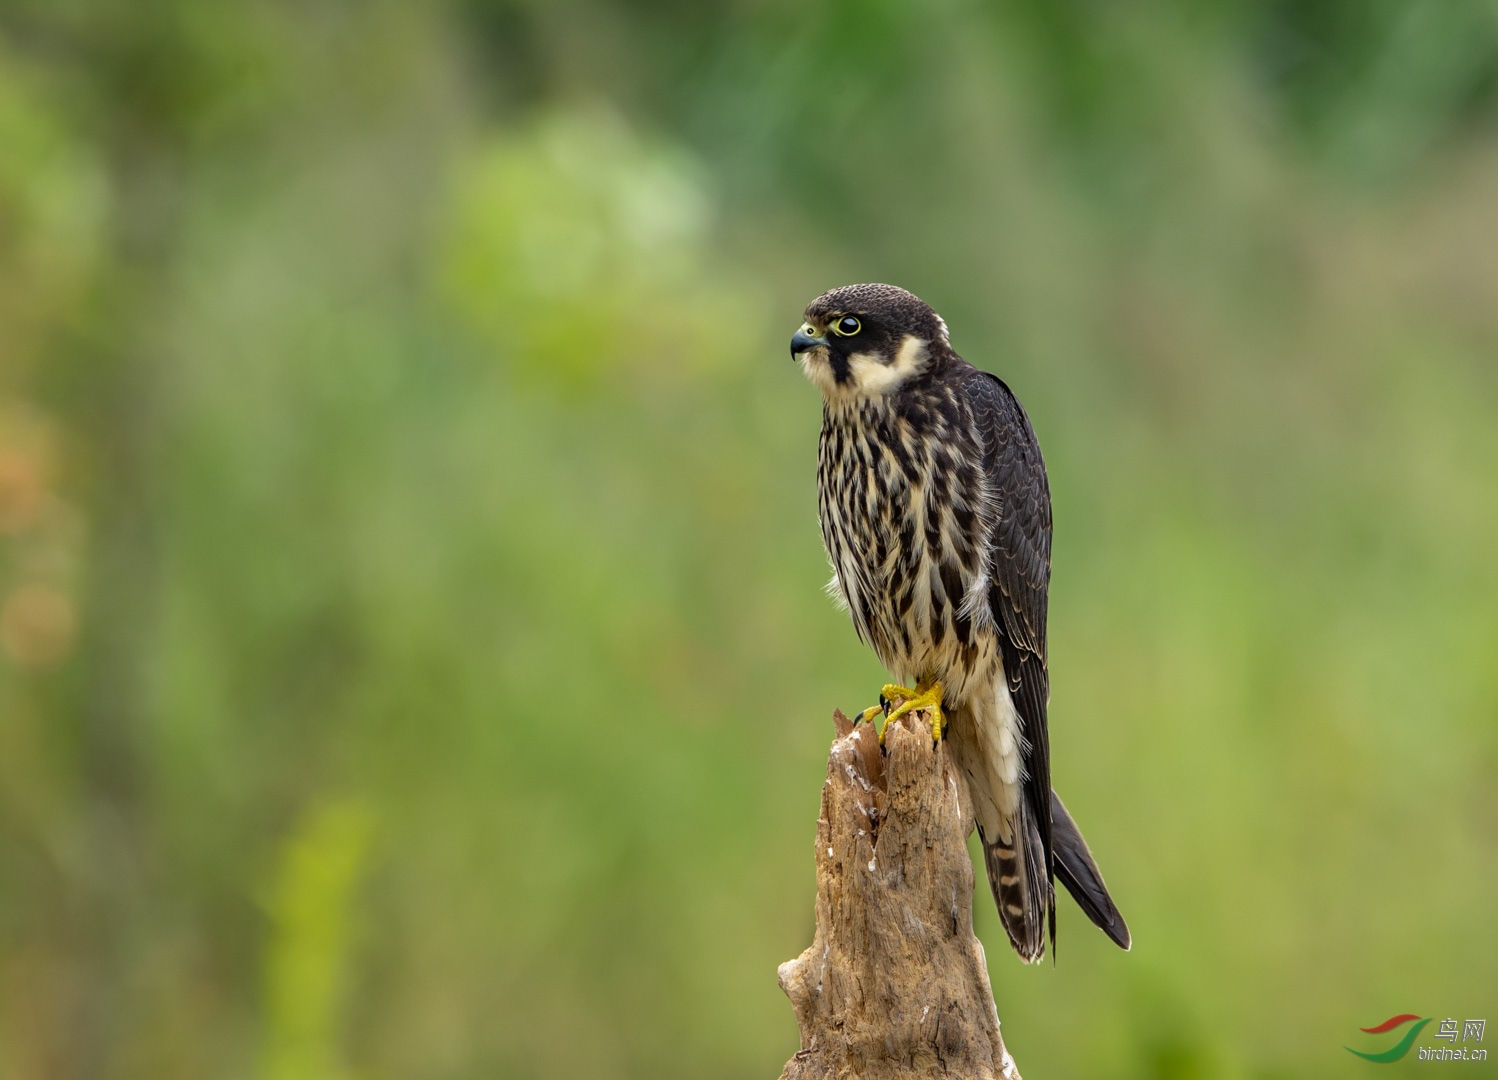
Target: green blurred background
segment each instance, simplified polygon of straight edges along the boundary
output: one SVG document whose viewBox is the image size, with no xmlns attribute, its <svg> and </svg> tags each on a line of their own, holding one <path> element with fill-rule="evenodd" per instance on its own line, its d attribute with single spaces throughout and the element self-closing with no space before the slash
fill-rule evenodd
<svg viewBox="0 0 1498 1080">
<path fill-rule="evenodd" d="M 1010 954 L 986 893 L 975 904 L 1008 1041 L 1027 1077 L 1325 1077 L 1369 1070 L 1341 1048 L 1393 1012 L 1498 1020 L 1498 10 L 1489 0 L 1156 0 L 1149 2 L 538 0 L 6 0 L 0 7 L 0 1078 L 772 1078 L 798 1043 L 774 970 L 811 941 L 814 825 L 833 708 L 867 705 L 884 676 L 827 598 L 813 487 L 819 400 L 786 357 L 803 305 L 828 286 L 877 279 L 911 287 L 945 314 L 960 352 L 1009 379 L 1029 409 L 1048 458 L 1057 520 L 1051 626 L 1055 781 L 1089 837 L 1136 938 L 1125 956 L 1062 901 L 1059 964 L 1025 969 Z"/>
</svg>

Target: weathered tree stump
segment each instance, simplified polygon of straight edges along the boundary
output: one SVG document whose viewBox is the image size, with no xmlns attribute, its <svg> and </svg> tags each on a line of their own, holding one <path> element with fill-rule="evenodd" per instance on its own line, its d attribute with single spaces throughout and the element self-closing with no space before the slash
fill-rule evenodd
<svg viewBox="0 0 1498 1080">
<path fill-rule="evenodd" d="M 910 714 L 889 727 L 884 754 L 872 725 L 854 726 L 838 711 L 817 829 L 816 933 L 811 948 L 779 968 L 779 983 L 795 1007 L 802 1047 L 786 1064 L 781 1080 L 878 1080 L 885 1077 L 960 1077 L 966 1080 L 1019 1080 L 1019 1072 L 1003 1043 L 982 946 L 972 932 L 973 870 L 965 842 L 973 824 L 966 786 L 952 763 L 945 742 L 934 748 L 925 714 Z"/>
</svg>

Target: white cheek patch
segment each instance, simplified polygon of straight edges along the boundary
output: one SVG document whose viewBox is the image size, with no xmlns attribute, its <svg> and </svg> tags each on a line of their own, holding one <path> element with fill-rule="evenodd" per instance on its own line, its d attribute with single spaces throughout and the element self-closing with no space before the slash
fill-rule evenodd
<svg viewBox="0 0 1498 1080">
<path fill-rule="evenodd" d="M 893 361 L 886 364 L 870 353 L 855 353 L 849 357 L 853 385 L 860 393 L 870 395 L 887 394 L 924 369 L 929 356 L 928 341 L 907 334 L 903 339 Z"/>
<path fill-rule="evenodd" d="M 848 356 L 849 378 L 839 385 L 834 374 L 828 348 L 821 346 L 798 353 L 797 361 L 807 379 L 819 388 L 827 401 L 837 403 L 847 403 L 859 397 L 888 394 L 925 369 L 929 356 L 928 341 L 906 334 L 892 362 L 885 364 L 874 354 L 862 352 Z"/>
</svg>

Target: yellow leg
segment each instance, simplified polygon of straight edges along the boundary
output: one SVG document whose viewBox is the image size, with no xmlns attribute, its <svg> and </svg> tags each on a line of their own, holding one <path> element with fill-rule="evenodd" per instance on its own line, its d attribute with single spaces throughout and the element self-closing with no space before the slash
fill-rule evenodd
<svg viewBox="0 0 1498 1080">
<path fill-rule="evenodd" d="M 881 733 L 881 744 L 890 723 L 909 712 L 925 710 L 931 715 L 933 741 L 940 741 L 945 724 L 943 705 L 944 688 L 940 682 L 933 682 L 927 688 L 914 690 L 896 685 L 886 685 L 881 692 L 882 698 L 889 701 L 903 699 L 900 704 L 888 711 L 885 725 Z"/>
</svg>

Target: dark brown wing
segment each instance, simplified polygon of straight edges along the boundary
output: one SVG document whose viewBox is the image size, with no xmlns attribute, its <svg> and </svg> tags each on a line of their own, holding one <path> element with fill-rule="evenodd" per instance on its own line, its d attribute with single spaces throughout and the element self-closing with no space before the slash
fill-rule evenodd
<svg viewBox="0 0 1498 1080">
<path fill-rule="evenodd" d="M 966 375 L 965 386 L 983 448 L 985 473 L 996 511 L 990 565 L 989 604 L 999 636 L 1010 693 L 1024 729 L 1024 793 L 1029 818 L 1038 834 L 1045 867 L 1043 898 L 1053 950 L 1055 931 L 1053 887 L 1054 864 L 1047 714 L 1049 688 L 1046 655 L 1046 630 L 1052 525 L 1048 482 L 1038 442 L 1025 412 L 1006 384 L 990 373 L 974 369 Z"/>
</svg>

